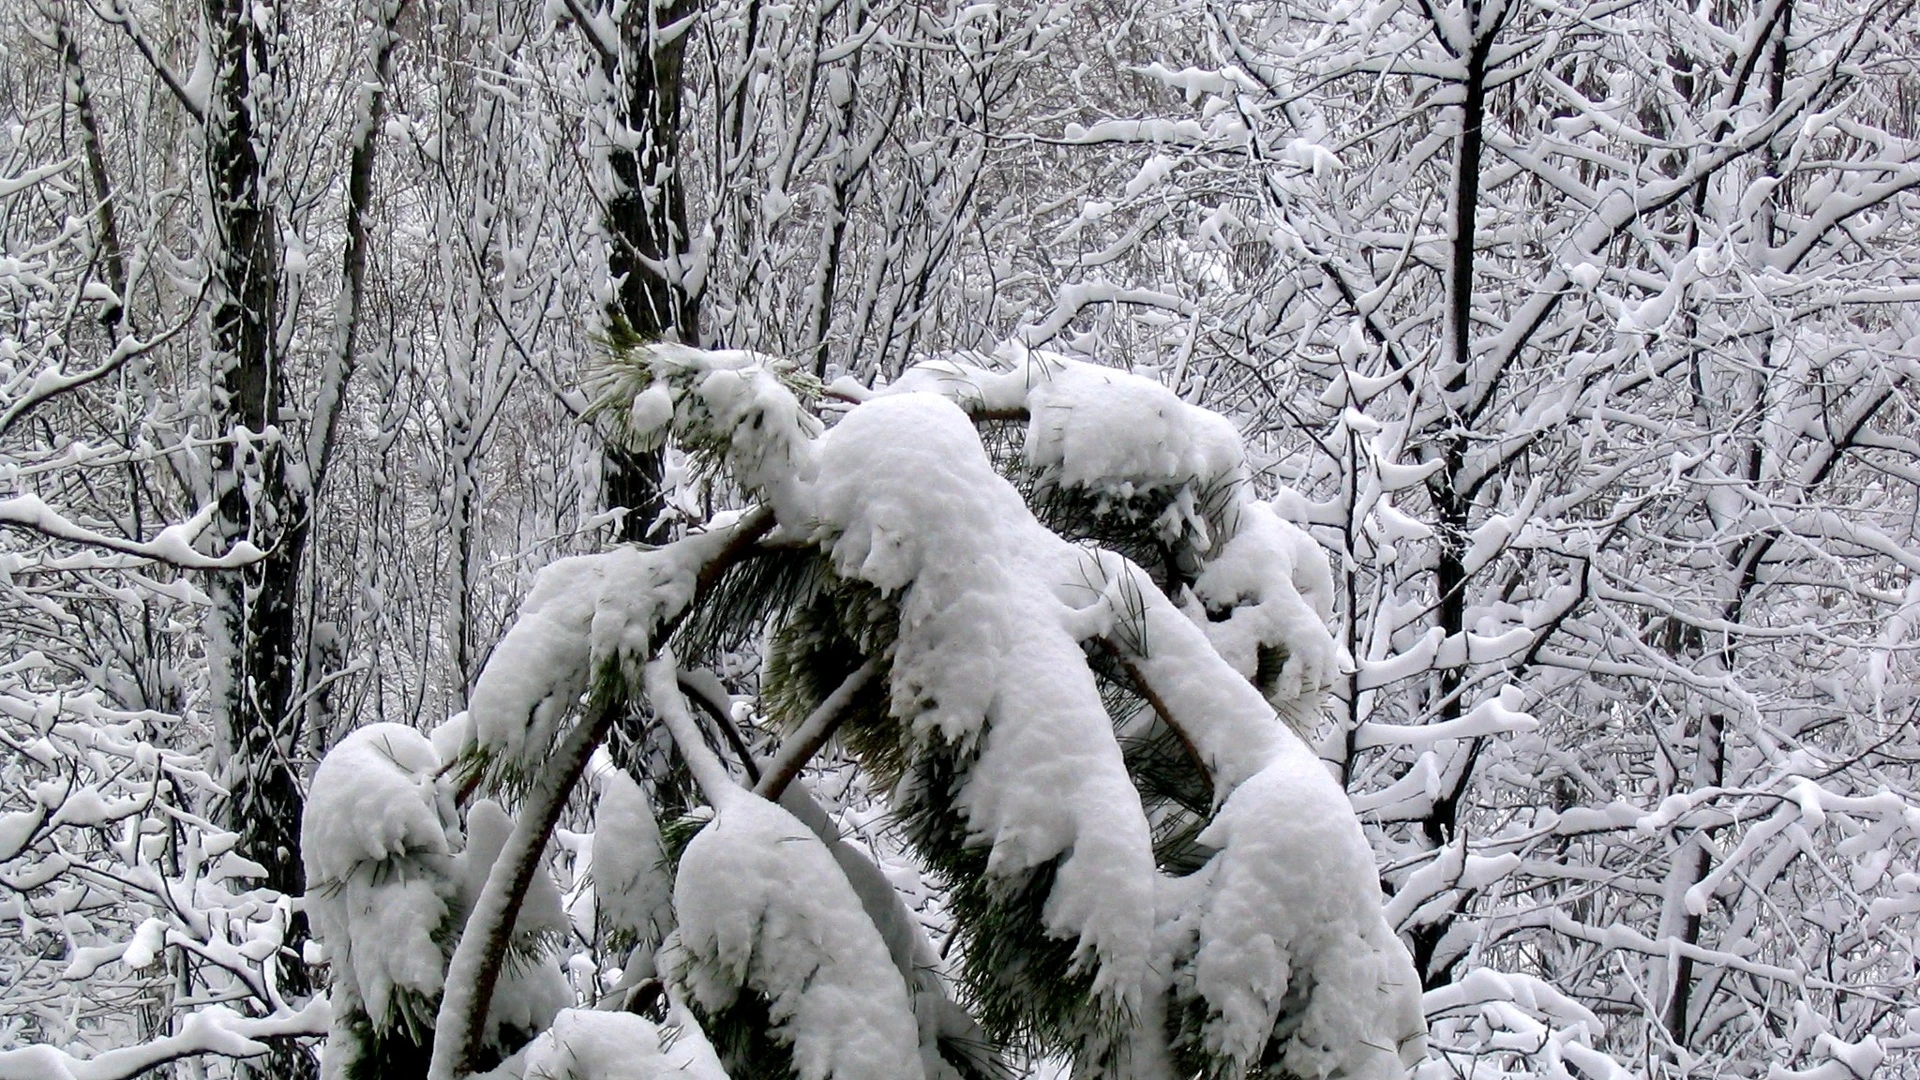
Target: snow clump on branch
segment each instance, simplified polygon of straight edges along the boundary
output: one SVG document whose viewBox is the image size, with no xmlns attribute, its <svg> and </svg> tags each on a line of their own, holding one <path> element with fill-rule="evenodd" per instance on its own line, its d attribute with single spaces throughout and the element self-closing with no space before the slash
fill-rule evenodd
<svg viewBox="0 0 1920 1080">
<path fill-rule="evenodd" d="M 694 445 L 725 441 L 740 483 L 767 496 L 787 534 L 813 537 L 839 572 L 895 596 L 900 618 L 889 678 L 892 713 L 905 724 L 912 755 L 947 754 L 966 845 L 987 848 L 986 873 L 1005 895 L 1046 865 L 1056 870 L 1040 916 L 1047 936 L 1078 941 L 1072 957 L 1116 1017 L 1164 1015 L 1169 993 L 1181 1007 L 1174 1044 L 1139 1023 L 1122 1051 L 1097 1034 L 1102 1021 L 1065 1034 L 1079 1051 L 1152 1069 L 1176 1053 L 1213 1070 L 1251 1066 L 1277 1036 L 1282 1060 L 1305 1076 L 1392 1076 L 1423 1047 L 1418 984 L 1405 950 L 1382 921 L 1373 858 L 1343 792 L 1253 685 L 1268 649 L 1284 650 L 1263 689 L 1287 701 L 1318 691 L 1341 663 L 1325 624 L 1332 578 L 1316 546 L 1246 494 L 1239 441 L 1225 419 L 1180 402 L 1157 384 L 1058 359 L 997 373 L 951 363 L 910 375 L 891 391 L 859 403 L 816 443 L 811 424 L 781 429 L 778 420 L 808 415 L 784 399 L 779 362 L 665 346 L 651 350 L 654 371 L 676 392 L 675 432 Z M 959 401 L 992 415 L 1027 411 L 1027 459 L 1052 479 L 1123 499 L 1142 489 L 1176 490 L 1162 533 L 1184 536 L 1197 557 L 1184 615 L 1126 560 L 1066 542 L 1038 522 L 1013 486 L 997 473 Z M 1199 873 L 1158 886 L 1148 825 L 1080 643 L 1098 637 L 1122 654 L 1213 780 L 1217 817 L 1201 838 L 1215 853 Z M 702 430 L 701 417 L 720 417 L 728 431 Z M 905 785 L 896 795 L 910 802 L 930 794 Z"/>
<path fill-rule="evenodd" d="M 743 988 L 766 998 L 776 1040 L 791 1046 L 794 1073 L 801 1080 L 921 1080 L 919 1034 L 904 979 L 845 875 L 820 839 L 789 812 L 740 788 L 718 804 L 714 819 L 692 840 L 682 858 L 673 896 L 680 924 L 664 955 L 679 981 L 702 1007 L 714 1014 L 734 1004 Z"/>
<path fill-rule="evenodd" d="M 441 764 L 426 736 L 401 724 L 381 723 L 354 730 L 329 752 L 316 773 L 302 823 L 302 851 L 309 888 L 308 905 L 317 937 L 327 945 L 338 1013 L 359 1006 L 379 1025 L 392 1013 L 396 990 L 428 997 L 440 992 L 446 960 L 432 936 L 448 915 L 444 862 L 451 851 L 455 821 L 452 799 L 437 789 L 433 776 Z"/>
</svg>

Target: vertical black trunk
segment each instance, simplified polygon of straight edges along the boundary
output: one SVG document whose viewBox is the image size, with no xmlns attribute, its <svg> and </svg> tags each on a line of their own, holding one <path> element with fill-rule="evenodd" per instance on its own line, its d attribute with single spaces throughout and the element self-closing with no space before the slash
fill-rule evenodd
<svg viewBox="0 0 1920 1080">
<path fill-rule="evenodd" d="M 1445 337 L 1446 390 L 1455 408 L 1463 410 L 1471 387 L 1472 311 L 1476 268 L 1477 212 L 1486 107 L 1487 62 L 1496 36 L 1492 28 L 1480 28 L 1478 5 L 1472 5 L 1475 39 L 1464 57 L 1465 77 L 1455 174 L 1450 209 L 1453 233 L 1447 276 Z M 1465 631 L 1468 586 L 1465 556 L 1470 544 L 1472 496 L 1463 487 L 1468 441 L 1464 415 L 1443 438 L 1443 464 L 1429 488 L 1438 521 L 1435 579 L 1437 625 L 1449 638 Z M 1441 961 L 1438 948 L 1454 923 L 1451 914 L 1409 930 L 1414 961 L 1427 989 L 1450 983 L 1457 959 Z M 1479 747 L 1477 740 L 1467 751 L 1467 761 L 1421 823 L 1425 840 L 1436 848 L 1451 841 L 1457 830 L 1460 800 L 1468 785 Z M 1436 723 L 1457 719 L 1463 714 L 1461 669 L 1447 667 L 1438 673 Z"/>
<path fill-rule="evenodd" d="M 1693 1016 L 1712 1003 L 1712 989 L 1696 1002 L 1696 963 L 1690 954 L 1682 951 L 1674 961 L 1670 992 L 1660 1019 L 1669 1041 L 1665 1059 L 1678 1062 L 1681 1050 L 1692 1051 Z M 1737 66 L 1736 101 L 1763 53 L 1767 56 L 1766 99 L 1769 110 L 1778 109 L 1783 98 L 1788 67 L 1793 5 L 1787 0 L 1780 5 L 1747 59 Z M 1719 615 L 1730 628 L 1743 619 L 1745 605 L 1760 585 L 1760 570 L 1773 541 L 1769 534 L 1757 534 L 1737 549 L 1729 560 L 1730 596 Z M 1698 720 L 1692 786 L 1696 791 L 1725 784 L 1728 716 L 1710 710 Z M 1765 374 L 1772 333 L 1758 335 L 1750 386 L 1751 400 L 1734 410 L 1761 422 L 1765 419 Z M 1704 350 L 1695 349 L 1689 369 L 1695 410 L 1703 432 L 1715 429 L 1713 388 L 1706 384 Z M 1738 472 L 1750 486 L 1761 483 L 1763 437 L 1756 431 L 1747 436 L 1746 451 L 1727 463 L 1729 473 Z M 1680 855 L 1685 884 L 1690 887 L 1704 880 L 1711 868 L 1710 850 L 1697 838 Z M 1690 911 L 1680 918 L 1676 937 L 1689 950 L 1701 944 L 1703 917 Z M 1694 190 L 1688 241 L 1696 241 L 1706 210 L 1708 185 L 1704 179 Z M 1734 632 L 1726 631 L 1711 669 L 1723 674 L 1737 669 Z M 1757 241 L 1769 247 L 1776 242 L 1772 199 L 1758 207 Z M 1779 178 L 1779 159 L 1771 144 L 1762 154 L 1766 174 Z M 1696 339 L 1697 316 L 1691 305 L 1685 314 L 1688 340 Z M 1723 119 L 1719 129 L 1728 130 L 1732 121 Z"/>
<path fill-rule="evenodd" d="M 214 709 L 223 780 L 229 790 L 224 819 L 240 836 L 239 850 L 266 870 L 264 885 L 292 896 L 304 892 L 298 828 L 303 798 L 294 757 L 299 743 L 298 719 L 290 709 L 297 677 L 295 604 L 306 507 L 299 491 L 288 483 L 282 412 L 284 374 L 274 335 L 280 308 L 280 248 L 266 193 L 256 117 L 271 45 L 250 4 L 235 0 L 206 0 L 205 15 L 216 72 L 206 116 L 210 273 L 209 355 L 214 420 L 225 437 L 212 452 L 217 532 L 222 543 L 248 539 L 268 555 L 243 570 L 218 574 L 211 579 Z M 266 1076 L 295 1077 L 312 1074 L 311 1057 L 289 1044 L 260 1066 Z M 277 975 L 282 992 L 290 996 L 310 991 L 308 973 L 298 961 L 282 964 Z M 306 932 L 298 917 L 287 942 L 296 951 Z"/>
<path fill-rule="evenodd" d="M 620 54 L 601 57 L 609 81 L 616 89 L 620 123 L 639 137 L 634 147 L 613 147 L 608 159 L 617 187 L 606 208 L 609 271 L 618 283 L 606 313 L 616 335 L 647 341 L 670 340 L 698 343 L 697 310 L 673 266 L 687 246 L 685 191 L 678 158 L 682 75 L 687 34 L 680 32 L 663 41 L 655 30 L 686 18 L 695 10 L 690 0 L 676 0 L 668 6 L 629 5 L 622 20 Z M 668 539 L 666 527 L 656 525 L 665 506 L 662 453 L 609 444 L 604 463 L 607 501 L 629 509 L 619 532 L 622 540 L 660 543 Z"/>
<path fill-rule="evenodd" d="M 98 253 L 107 281 L 117 298 L 102 307 L 98 320 L 111 332 L 117 331 L 126 310 L 128 279 L 99 124 L 78 43 L 62 12 L 56 19 L 54 26 L 55 43 L 67 78 L 69 99 L 82 134 L 89 175 L 94 190 Z"/>
</svg>

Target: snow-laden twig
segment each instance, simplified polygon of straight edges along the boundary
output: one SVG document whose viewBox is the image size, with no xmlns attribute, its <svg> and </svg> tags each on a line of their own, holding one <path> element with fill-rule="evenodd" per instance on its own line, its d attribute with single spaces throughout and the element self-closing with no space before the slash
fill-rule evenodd
<svg viewBox="0 0 1920 1080">
<path fill-rule="evenodd" d="M 35 494 L 27 493 L 0 500 L 0 524 L 29 530 L 51 538 L 97 547 L 187 569 L 214 570 L 231 569 L 251 564 L 265 557 L 265 553 L 246 540 L 236 540 L 226 553 L 217 557 L 194 550 L 193 542 L 211 523 L 216 507 L 210 503 L 187 521 L 166 527 L 150 541 L 138 541 L 112 536 L 77 524 L 49 506 Z"/>
<path fill-rule="evenodd" d="M 211 1055 L 243 1059 L 267 1054 L 272 1047 L 261 1040 L 294 1036 L 319 1036 L 327 1033 L 332 1014 L 326 999 L 319 996 L 297 1012 L 260 1018 L 242 1016 L 225 1006 L 215 1005 L 187 1015 L 178 1033 L 133 1046 L 121 1047 L 83 1060 L 47 1044 L 0 1051 L 0 1080 L 130 1080 L 176 1060 Z"/>
</svg>

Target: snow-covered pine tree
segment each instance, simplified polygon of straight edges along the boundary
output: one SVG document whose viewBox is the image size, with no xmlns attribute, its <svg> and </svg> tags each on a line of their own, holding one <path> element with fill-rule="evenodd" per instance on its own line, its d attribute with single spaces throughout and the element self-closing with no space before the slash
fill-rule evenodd
<svg viewBox="0 0 1920 1080">
<path fill-rule="evenodd" d="M 1308 722 L 1343 658 L 1327 629 L 1334 579 L 1321 549 L 1252 494 L 1235 426 L 1142 377 L 1055 355 L 1016 352 L 924 362 L 878 392 L 844 381 L 829 389 L 783 359 L 661 345 L 616 357 L 600 401 L 638 448 L 665 444 L 738 505 L 669 543 L 562 560 L 544 571 L 476 682 L 468 711 L 428 738 L 395 724 L 362 729 L 335 748 L 317 774 L 303 830 L 314 922 L 329 955 L 335 1019 L 325 1058 L 330 1076 L 374 1075 L 429 1060 L 428 1075 L 788 1077 L 843 1080 L 1010 1077 L 1018 1062 L 1060 1057 L 1085 1077 L 1396 1077 L 1424 1052 L 1419 986 L 1406 951 L 1382 918 L 1374 859 L 1342 791 L 1292 727 Z M 833 739 L 897 824 L 899 841 L 876 851 L 845 838 L 813 791 L 809 762 Z M 598 1008 L 568 1010 L 553 935 L 571 930 L 627 949 L 598 971 L 572 973 Z M 572 843 L 570 898 L 560 904 L 546 851 L 577 784 L 590 775 L 595 832 Z M 624 751 L 664 728 L 677 759 L 662 771 Z M 934 884 L 932 910 L 917 913 L 897 884 L 913 868 Z M 728 664 L 754 645 L 754 671 Z M 731 687 L 702 665 L 735 672 Z"/>
</svg>

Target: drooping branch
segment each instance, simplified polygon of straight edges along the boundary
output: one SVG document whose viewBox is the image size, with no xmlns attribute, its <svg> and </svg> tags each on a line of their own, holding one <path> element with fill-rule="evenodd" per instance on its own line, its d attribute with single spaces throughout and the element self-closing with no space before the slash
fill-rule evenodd
<svg viewBox="0 0 1920 1080">
<path fill-rule="evenodd" d="M 657 657 L 647 665 L 645 681 L 648 699 L 655 713 L 664 723 L 708 802 L 717 808 L 739 788 L 724 765 L 708 746 L 689 710 L 678 684 L 678 672 L 671 650 L 663 647 Z"/>
<path fill-rule="evenodd" d="M 472 1056 L 499 976 L 518 911 L 540 863 L 540 857 L 571 792 L 584 771 L 594 748 L 604 739 L 619 709 L 618 702 L 597 694 L 594 702 L 547 758 L 521 806 L 514 828 L 487 878 L 451 960 L 436 1023 L 428 1080 L 450 1080 L 471 1070 Z"/>
<path fill-rule="evenodd" d="M 0 436 L 4 436 L 20 420 L 53 398 L 89 385 L 121 369 L 130 360 L 150 354 L 167 344 L 192 326 L 197 316 L 189 312 L 167 328 L 145 339 L 129 334 L 119 337 L 111 351 L 94 366 L 78 372 L 66 372 L 36 379 L 28 391 L 0 411 Z"/>
<path fill-rule="evenodd" d="M 777 756 L 769 763 L 754 792 L 769 801 L 778 802 L 785 790 L 832 735 L 846 715 L 848 703 L 879 673 L 880 666 L 878 660 L 870 659 L 848 677 L 807 717 L 782 746 Z"/>
<path fill-rule="evenodd" d="M 1186 754 L 1195 767 L 1197 773 L 1208 786 L 1211 799 L 1214 778 L 1206 760 L 1196 747 L 1192 736 L 1181 723 L 1174 711 L 1142 671 L 1139 664 L 1113 639 L 1103 639 L 1101 643 L 1124 671 L 1141 697 L 1153 710 L 1157 716 L 1178 739 Z"/>
<path fill-rule="evenodd" d="M 451 1080 L 469 1070 L 504 960 L 513 924 L 565 802 L 580 779 L 593 751 L 603 740 L 622 707 L 620 696 L 595 692 L 587 709 L 550 756 L 545 758 L 521 806 L 516 826 L 489 874 L 453 954 L 436 1022 L 428 1080 Z M 774 525 L 773 515 L 763 507 L 744 514 L 733 526 L 726 542 L 697 570 L 692 598 L 679 610 L 670 612 L 648 637 L 651 642 L 667 641 L 682 619 L 714 586 L 726 569 L 743 558 Z M 711 543 L 710 538 L 702 535 L 681 542 Z"/>
<path fill-rule="evenodd" d="M 723 738 L 738 758 L 750 782 L 757 785 L 761 778 L 761 770 L 758 762 L 737 728 L 724 700 L 712 692 L 721 689 L 710 673 L 702 672 L 706 679 L 695 678 L 690 672 L 678 672 L 677 686 L 710 717 Z"/>
</svg>

